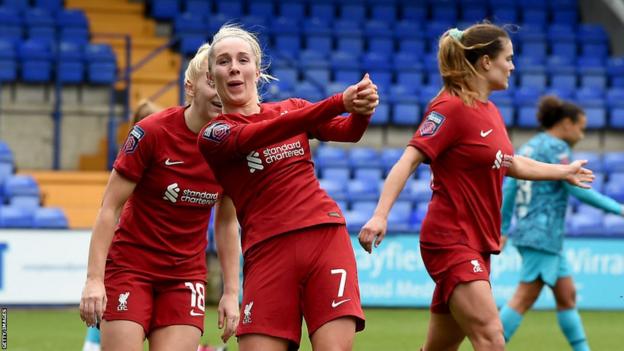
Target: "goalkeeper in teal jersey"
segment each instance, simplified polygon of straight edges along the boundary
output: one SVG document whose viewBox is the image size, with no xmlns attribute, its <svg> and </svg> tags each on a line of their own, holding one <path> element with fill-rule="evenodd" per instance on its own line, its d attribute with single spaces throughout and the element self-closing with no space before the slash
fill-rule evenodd
<svg viewBox="0 0 624 351">
<path fill-rule="evenodd" d="M 621 204 L 593 190 L 573 186 L 561 181 L 543 181 L 535 182 L 508 178 L 503 189 L 503 218 L 502 222 L 503 246 L 510 227 L 511 218 L 515 214 L 517 220 L 515 228 L 511 235 L 513 244 L 518 250 L 522 258 L 522 266 L 520 282 L 511 300 L 500 309 L 500 316 L 503 324 L 505 340 L 509 341 L 521 322 L 523 315 L 535 303 L 545 283 L 551 288 L 554 294 L 557 306 L 557 318 L 561 329 L 574 351 L 589 350 L 580 316 L 576 308 L 576 292 L 569 265 L 562 252 L 565 218 L 569 194 L 585 203 L 612 213 L 623 215 L 623 208 Z M 540 101 L 537 118 L 545 131 L 535 136 L 519 149 L 518 154 L 546 163 L 568 163 L 571 158 L 571 148 L 584 137 L 586 117 L 582 109 L 571 103 L 563 101 L 553 96 L 546 96 Z"/>
</svg>

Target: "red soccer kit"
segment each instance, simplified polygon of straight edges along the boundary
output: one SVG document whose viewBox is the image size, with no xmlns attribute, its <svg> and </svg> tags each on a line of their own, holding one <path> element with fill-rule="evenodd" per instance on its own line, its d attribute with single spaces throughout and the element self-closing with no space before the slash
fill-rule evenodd
<svg viewBox="0 0 624 351">
<path fill-rule="evenodd" d="M 467 266 L 471 273 L 487 273 L 490 253 L 497 253 L 500 249 L 500 240 L 502 189 L 502 183 L 513 156 L 513 149 L 500 113 L 493 103 L 476 101 L 474 107 L 466 106 L 459 97 L 443 93 L 431 103 L 419 128 L 408 145 L 418 149 L 425 155 L 430 163 L 433 176 L 432 185 L 433 193 L 426 217 L 422 225 L 420 239 L 424 259 L 430 274 L 439 283 L 435 275 L 463 262 L 478 261 Z M 442 260 L 429 259 L 428 250 L 445 250 L 453 247 L 457 249 L 447 251 L 450 256 Z M 455 284 L 445 287 L 445 303 Z M 476 255 L 463 255 L 464 248 Z"/>
<path fill-rule="evenodd" d="M 212 172 L 198 151 L 196 145 L 197 135 L 187 128 L 184 117 L 184 107 L 175 107 L 164 110 L 141 121 L 132 129 L 113 166 L 120 175 L 136 183 L 136 187 L 124 206 L 108 255 L 105 280 L 108 296 L 107 319 L 126 319 L 135 320 L 143 325 L 147 332 L 155 326 L 170 324 L 184 324 L 185 318 L 191 317 L 203 327 L 203 300 L 206 271 L 205 261 L 206 235 L 211 209 L 220 196 L 222 189 L 215 180 Z M 178 317 L 170 317 L 164 310 L 159 312 L 158 302 L 169 303 L 176 301 L 178 294 L 183 294 L 183 310 Z M 152 297 L 152 288 L 156 296 Z M 119 295 L 128 293 L 126 297 Z"/>
<path fill-rule="evenodd" d="M 322 140 L 357 141 L 366 129 L 369 119 L 361 116 L 335 117 L 344 111 L 342 95 L 336 95 L 315 104 L 296 99 L 260 104 L 261 112 L 253 115 L 228 114 L 220 116 L 205 127 L 198 141 L 201 152 L 209 163 L 224 191 L 233 200 L 242 229 L 242 248 L 245 255 L 243 301 L 238 335 L 257 333 L 290 340 L 294 345 L 299 343 L 301 328 L 301 314 L 305 316 L 311 334 L 327 321 L 344 316 L 354 316 L 358 321 L 358 330 L 363 329 L 363 313 L 361 309 L 355 260 L 341 210 L 320 186 L 315 176 L 308 139 L 312 137 Z"/>
<path fill-rule="evenodd" d="M 251 246 L 271 237 L 298 229 L 326 223 L 345 224 L 340 208 L 320 186 L 315 174 L 308 138 L 313 137 L 321 140 L 344 141 L 358 141 L 368 125 L 369 118 L 357 116 L 347 118 L 335 116 L 343 112 L 342 95 L 339 94 L 315 104 L 298 99 L 291 99 L 280 102 L 261 104 L 261 113 L 252 115 L 228 114 L 217 117 L 202 132 L 198 142 L 201 152 L 215 171 L 216 178 L 233 201 L 242 230 L 242 249 L 245 253 Z"/>
</svg>

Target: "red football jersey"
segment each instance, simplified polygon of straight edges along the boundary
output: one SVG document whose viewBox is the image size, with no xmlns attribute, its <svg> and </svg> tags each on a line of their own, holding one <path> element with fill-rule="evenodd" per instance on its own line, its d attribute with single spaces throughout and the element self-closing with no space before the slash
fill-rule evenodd
<svg viewBox="0 0 624 351">
<path fill-rule="evenodd" d="M 137 184 L 135 189 L 124 206 L 108 257 L 118 265 L 124 265 L 166 276 L 170 274 L 178 279 L 181 272 L 185 278 L 205 279 L 205 251 L 207 243 L 207 230 L 211 209 L 223 191 L 197 149 L 197 135 L 187 128 L 184 117 L 184 107 L 173 107 L 148 117 L 135 125 L 121 149 L 113 166 L 118 173 Z"/>
<path fill-rule="evenodd" d="M 433 176 L 431 184 L 433 193 L 426 217 L 422 225 L 420 239 L 422 243 L 440 246 L 455 244 L 466 245 L 480 252 L 498 252 L 500 248 L 502 181 L 508 169 L 514 151 L 501 116 L 496 106 L 491 102 L 484 103 L 476 100 L 474 107 L 466 106 L 459 97 L 444 93 L 431 103 L 420 126 L 409 144 L 424 153 L 430 162 Z"/>
<path fill-rule="evenodd" d="M 280 102 L 261 104 L 261 112 L 253 115 L 227 114 L 218 117 L 205 127 L 197 141 L 201 152 L 214 171 L 217 179 L 224 188 L 224 192 L 232 198 L 242 230 L 242 248 L 244 252 L 255 244 L 274 236 L 298 229 L 325 223 L 345 223 L 341 210 L 320 186 L 315 175 L 308 138 L 313 137 L 321 140 L 356 141 L 362 136 L 370 119 L 363 116 L 335 117 L 345 111 L 340 94 L 314 104 L 298 99 L 291 99 Z"/>
</svg>

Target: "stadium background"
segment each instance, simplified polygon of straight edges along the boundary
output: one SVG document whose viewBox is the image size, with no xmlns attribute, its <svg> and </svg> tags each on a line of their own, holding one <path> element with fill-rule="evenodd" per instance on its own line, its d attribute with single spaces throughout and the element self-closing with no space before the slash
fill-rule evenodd
<svg viewBox="0 0 624 351">
<path fill-rule="evenodd" d="M 624 1 L 594 0 L 367 0 L 145 0 L 0 0 L 0 231 L 0 305 L 8 307 L 8 345 L 11 350 L 79 350 L 84 333 L 75 308 L 84 278 L 89 230 L 98 208 L 111 163 L 128 130 L 127 119 L 140 99 L 150 99 L 165 107 L 181 103 L 181 75 L 191 54 L 225 22 L 235 21 L 258 33 L 271 64 L 270 72 L 280 80 L 262 88 L 265 101 L 295 96 L 314 101 L 344 89 L 368 71 L 379 88 L 382 101 L 363 140 L 355 145 L 319 144 L 314 154 L 322 187 L 341 203 L 351 231 L 356 233 L 372 212 L 382 180 L 417 126 L 427 103 L 440 87 L 435 54 L 438 36 L 449 27 L 463 28 L 484 18 L 500 24 L 518 24 L 513 36 L 516 68 L 509 90 L 493 94 L 516 147 L 536 132 L 535 105 L 540 95 L 551 93 L 577 102 L 587 110 L 589 131 L 574 156 L 591 160 L 589 166 L 598 174 L 594 187 L 624 203 L 624 40 Z M 369 309 L 369 330 L 358 337 L 357 350 L 412 350 L 425 338 L 427 311 L 400 308 L 426 306 L 432 285 L 422 268 L 415 241 L 430 196 L 428 168 L 421 168 L 406 188 L 390 216 L 391 237 L 373 257 L 358 253 L 364 303 L 371 307 L 395 307 L 391 309 Z M 571 238 L 566 249 L 578 279 L 579 300 L 591 345 L 597 350 L 621 350 L 617 342 L 624 324 L 624 234 L 624 220 L 572 201 L 569 207 L 567 230 Z M 509 348 L 513 350 L 552 350 L 567 349 L 555 323 L 551 296 L 545 294 L 538 304 L 545 312 L 532 312 Z M 499 270 L 492 282 L 499 304 L 509 296 L 517 275 L 517 254 L 510 248 L 498 259 Z M 212 316 L 207 317 L 207 339 L 216 340 Z"/>
</svg>

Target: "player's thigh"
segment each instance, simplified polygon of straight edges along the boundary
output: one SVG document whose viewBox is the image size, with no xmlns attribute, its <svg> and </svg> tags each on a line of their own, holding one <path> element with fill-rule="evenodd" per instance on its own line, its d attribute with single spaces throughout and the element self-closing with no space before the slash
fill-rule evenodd
<svg viewBox="0 0 624 351">
<path fill-rule="evenodd" d="M 285 339 L 261 334 L 246 334 L 238 337 L 238 345 L 240 351 L 286 351 L 292 349 L 296 350 L 298 348 L 293 347 L 289 349 L 290 344 L 291 345 L 290 341 Z"/>
<path fill-rule="evenodd" d="M 311 341 L 313 350 L 352 350 L 356 326 L 356 319 L 353 317 L 343 317 L 327 322 L 317 329 L 311 336 Z"/>
<path fill-rule="evenodd" d="M 490 334 L 500 333 L 502 338 L 502 326 L 489 282 L 484 280 L 479 280 L 458 284 L 455 288 L 449 300 L 449 307 L 454 318 L 467 336 Z"/>
<path fill-rule="evenodd" d="M 145 335 L 143 327 L 139 324 L 135 322 L 126 320 L 121 320 L 109 321 L 103 320 L 100 325 L 101 337 L 101 351 L 142 351 Z"/>
<path fill-rule="evenodd" d="M 357 268 L 354 253 L 349 235 L 344 226 L 333 225 L 329 226 L 318 226 L 317 233 L 308 235 L 300 240 L 301 252 L 305 247 L 309 248 L 301 260 L 305 263 L 306 279 L 302 294 L 303 312 L 310 335 L 314 335 L 319 328 L 332 321 L 345 317 L 350 317 L 355 323 L 350 333 L 363 330 L 365 321 L 361 303 L 358 281 Z"/>
<path fill-rule="evenodd" d="M 461 328 L 450 313 L 432 313 L 431 312 L 427 337 L 424 348 L 425 351 L 456 351 L 465 337 L 465 335 Z"/>
<path fill-rule="evenodd" d="M 173 325 L 156 329 L 151 332 L 149 338 L 149 347 L 150 351 L 197 351 L 201 336 L 201 331 L 194 326 L 184 325 Z"/>
<path fill-rule="evenodd" d="M 268 337 L 266 341 L 258 336 L 250 339 L 260 339 L 263 344 L 271 343 L 271 337 L 284 339 L 298 345 L 301 337 L 302 318 L 301 303 L 301 271 L 297 269 L 297 260 L 293 235 L 286 234 L 278 236 L 256 245 L 246 252 L 243 270 L 243 298 L 241 306 L 240 320 L 237 330 L 237 336 L 241 339 L 250 340 L 245 335 L 263 335 Z"/>
<path fill-rule="evenodd" d="M 185 280 L 165 281 L 161 282 L 155 286 L 155 293 L 152 317 L 149 333 L 158 329 L 173 326 L 192 326 L 203 334 L 205 311 L 205 281 L 203 280 L 189 278 Z"/>
</svg>

